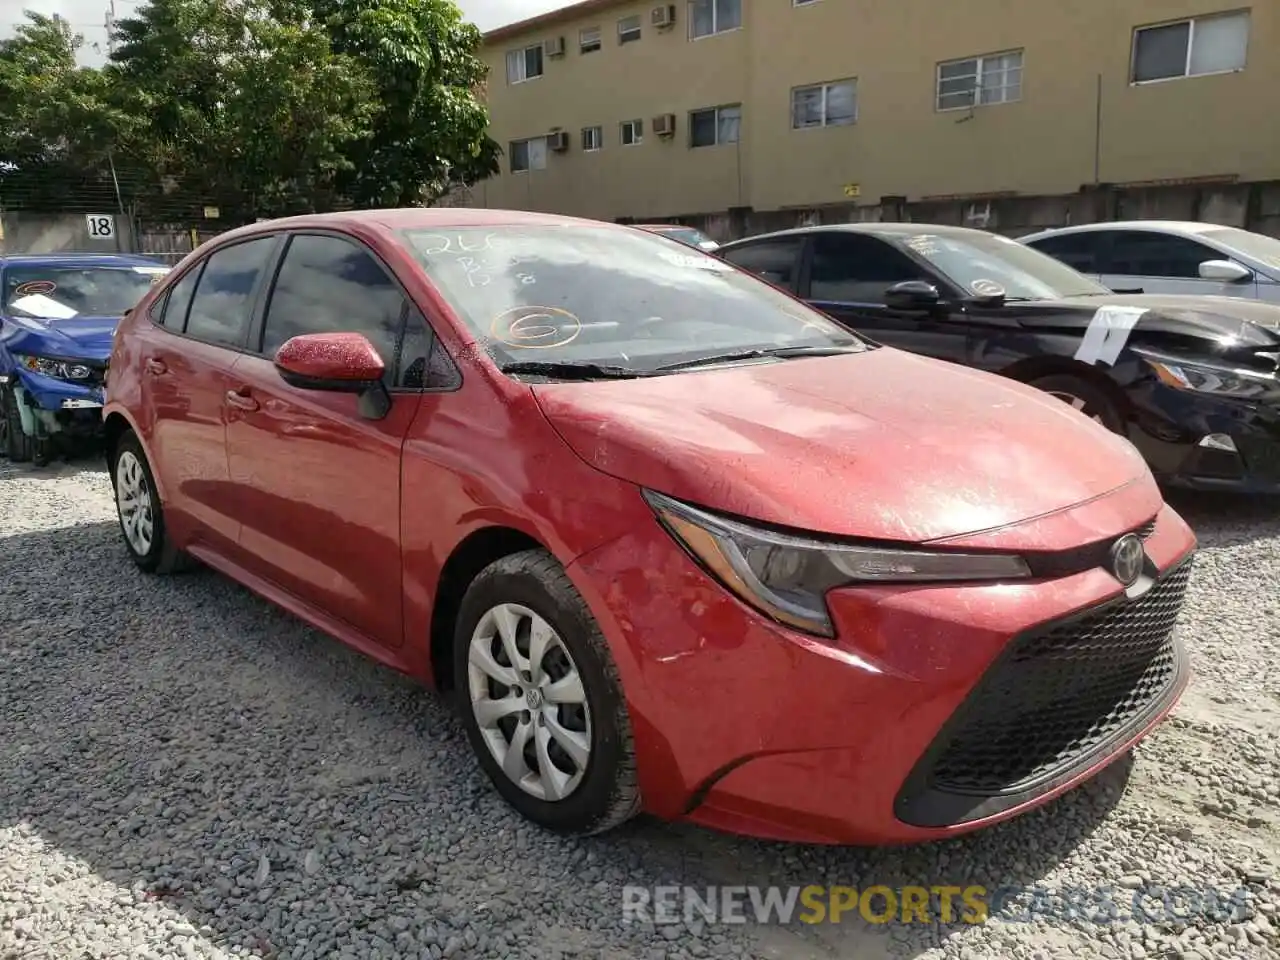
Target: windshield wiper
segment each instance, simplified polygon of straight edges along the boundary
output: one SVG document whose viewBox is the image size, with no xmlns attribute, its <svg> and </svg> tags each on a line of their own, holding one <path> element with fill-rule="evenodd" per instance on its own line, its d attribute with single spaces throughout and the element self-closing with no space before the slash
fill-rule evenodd
<svg viewBox="0 0 1280 960">
<path fill-rule="evenodd" d="M 567 380 L 630 379 L 652 375 L 645 371 L 618 366 L 585 362 L 557 361 L 514 361 L 501 366 L 500 371 L 507 374 L 537 376 Z"/>
<path fill-rule="evenodd" d="M 869 345 L 858 342 L 845 345 L 817 345 L 754 349 L 708 356 L 661 366 L 656 369 L 662 372 L 693 368 L 701 366 L 745 360 L 768 358 L 789 358 L 831 356 L 867 352 Z"/>
</svg>

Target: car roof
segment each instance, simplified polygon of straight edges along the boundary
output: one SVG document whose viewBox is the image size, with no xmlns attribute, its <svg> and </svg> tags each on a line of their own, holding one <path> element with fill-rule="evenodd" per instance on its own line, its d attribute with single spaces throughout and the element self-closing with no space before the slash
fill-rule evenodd
<svg viewBox="0 0 1280 960">
<path fill-rule="evenodd" d="M 907 222 L 869 222 L 865 223 L 831 224 L 795 228 L 756 235 L 726 244 L 726 248 L 761 239 L 838 232 L 877 236 L 887 239 L 919 236 L 923 235 L 955 237 L 961 239 L 978 235 L 989 237 L 993 235 L 990 231 L 947 225 Z"/>
<path fill-rule="evenodd" d="M 1165 233 L 1187 236 L 1194 236 L 1217 230 L 1230 229 L 1228 225 L 1190 221 L 1160 220 L 1131 220 L 1129 221 L 1111 221 L 1083 224 L 1048 229 L 1028 234 L 1020 239 L 1026 240 L 1049 236 L 1056 236 L 1087 233 L 1118 229 Z"/>
<path fill-rule="evenodd" d="M 455 207 L 423 208 L 410 207 L 365 210 L 301 215 L 261 221 L 230 230 L 218 236 L 218 240 L 235 236 L 242 237 L 286 229 L 301 229 L 310 228 L 344 230 L 389 230 L 485 227 L 575 226 L 619 229 L 627 229 L 611 222 L 560 215 L 517 210 Z"/>
<path fill-rule="evenodd" d="M 160 261 L 142 255 L 124 254 L 70 253 L 24 254 L 0 254 L 0 267 L 7 265 L 123 267 L 136 266 L 168 266 Z"/>
</svg>

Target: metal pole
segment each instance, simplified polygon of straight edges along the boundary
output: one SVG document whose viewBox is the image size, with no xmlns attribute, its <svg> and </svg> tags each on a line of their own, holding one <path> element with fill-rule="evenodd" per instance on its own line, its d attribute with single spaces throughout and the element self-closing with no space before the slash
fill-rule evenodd
<svg viewBox="0 0 1280 960">
<path fill-rule="evenodd" d="M 1103 75 L 1099 73 L 1096 79 L 1095 129 L 1094 172 L 1093 182 L 1097 186 L 1101 181 L 1100 175 L 1101 153 L 1102 117 Z"/>
</svg>

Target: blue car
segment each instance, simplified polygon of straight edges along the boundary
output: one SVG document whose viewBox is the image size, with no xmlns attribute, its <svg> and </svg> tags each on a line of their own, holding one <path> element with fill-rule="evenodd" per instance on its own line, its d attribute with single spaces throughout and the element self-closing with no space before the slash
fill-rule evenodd
<svg viewBox="0 0 1280 960">
<path fill-rule="evenodd" d="M 119 321 L 170 268 L 153 260 L 136 255 L 0 255 L 0 452 L 13 461 L 48 462 L 55 453 L 66 451 L 77 441 L 94 440 L 100 435 L 102 394 L 113 335 Z"/>
</svg>

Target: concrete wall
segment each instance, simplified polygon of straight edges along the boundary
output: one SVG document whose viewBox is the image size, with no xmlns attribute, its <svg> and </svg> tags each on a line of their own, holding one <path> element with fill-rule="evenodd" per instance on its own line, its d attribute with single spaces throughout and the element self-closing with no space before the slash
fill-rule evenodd
<svg viewBox="0 0 1280 960">
<path fill-rule="evenodd" d="M 127 253 L 135 250 L 133 227 L 128 219 L 110 211 L 94 211 L 54 214 L 7 211 L 0 211 L 0 253 Z M 96 238 L 90 235 L 87 217 L 99 215 L 113 217 L 113 236 L 106 238 Z"/>
</svg>

